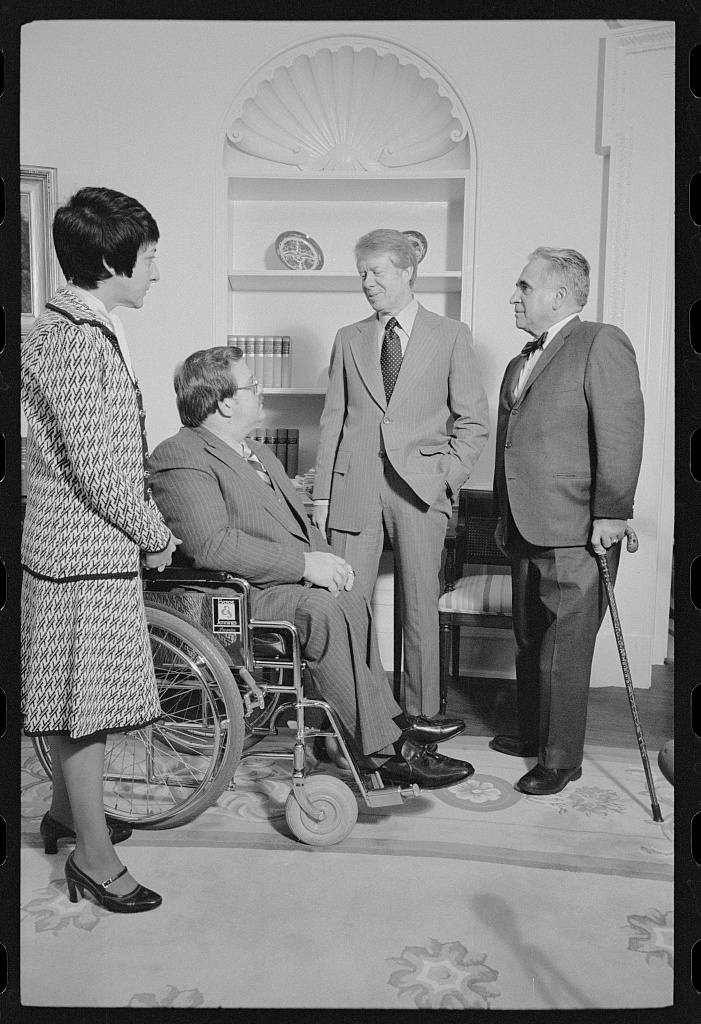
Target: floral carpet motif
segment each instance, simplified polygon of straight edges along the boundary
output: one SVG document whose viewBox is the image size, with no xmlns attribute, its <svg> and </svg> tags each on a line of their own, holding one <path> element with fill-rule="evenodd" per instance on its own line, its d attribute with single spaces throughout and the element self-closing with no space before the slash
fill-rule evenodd
<svg viewBox="0 0 701 1024">
<path fill-rule="evenodd" d="M 189 1008 L 201 1006 L 204 1002 L 204 997 L 198 989 L 182 990 L 172 985 L 168 985 L 157 993 L 145 992 L 135 994 L 129 1001 L 128 1006 L 134 1008 L 149 1008 L 162 1007 Z"/>
<path fill-rule="evenodd" d="M 223 794 L 217 802 L 217 807 L 244 820 L 255 821 L 273 820 L 284 817 L 286 800 L 290 790 L 289 770 L 285 766 L 265 758 L 250 756 L 243 760 L 236 771 L 234 787 Z"/>
<path fill-rule="evenodd" d="M 560 815 L 572 810 L 582 813 L 588 817 L 594 815 L 605 817 L 613 813 L 624 814 L 623 801 L 621 795 L 613 790 L 581 785 L 576 788 L 569 788 L 561 793 L 547 799 L 551 807 L 557 810 Z M 527 800 L 542 804 L 545 798 L 541 797 L 526 796 Z"/>
<path fill-rule="evenodd" d="M 396 988 L 400 995 L 410 996 L 415 1006 L 420 1009 L 490 1009 L 490 1001 L 501 994 L 491 983 L 497 980 L 498 972 L 485 964 L 488 955 L 471 953 L 462 943 L 456 941 L 442 943 L 431 937 L 423 947 L 413 946 L 404 948 L 400 956 L 392 959 L 401 968 L 393 972 L 387 984 Z"/>
<path fill-rule="evenodd" d="M 447 789 L 420 793 L 400 804 L 371 807 L 357 794 L 359 820 L 339 845 L 323 848 L 303 844 L 289 831 L 284 810 L 290 789 L 290 764 L 253 754 L 238 765 L 233 786 L 193 821 L 174 829 L 136 831 L 118 850 L 134 877 L 163 894 L 163 905 L 148 915 L 110 914 L 88 898 L 71 905 L 62 870 L 72 844 L 62 841 L 57 856 L 45 856 L 38 827 L 52 791 L 30 743 L 22 746 L 21 1002 L 31 1006 L 174 1008 L 478 1009 L 579 1009 L 666 1006 L 673 997 L 673 787 L 656 773 L 655 783 L 665 822 L 654 822 L 638 752 L 596 748 L 586 751 L 583 777 L 551 798 L 528 797 L 513 788 L 525 764 L 489 749 L 485 738 L 459 737 L 443 746 L 445 753 L 473 762 L 479 769 L 470 779 Z M 332 774 L 355 788 L 347 773 L 309 757 L 309 771 Z M 269 971 L 270 949 L 276 950 L 275 972 Z"/>
<path fill-rule="evenodd" d="M 84 899 L 72 905 L 67 898 L 67 884 L 62 880 L 53 883 L 43 889 L 34 890 L 35 895 L 23 902 L 21 907 L 26 919 L 32 920 L 36 933 L 49 932 L 58 937 L 66 928 L 74 928 L 90 932 L 106 917 L 112 917 L 111 913 L 90 900 Z"/>
<path fill-rule="evenodd" d="M 645 953 L 646 964 L 659 966 L 667 965 L 673 969 L 674 963 L 674 912 L 669 910 L 666 914 L 650 907 L 645 915 L 628 915 L 628 926 L 626 930 L 631 936 L 628 945 L 628 950 Z"/>
<path fill-rule="evenodd" d="M 494 776 L 481 774 L 474 774 L 468 780 L 446 789 L 436 791 L 435 796 L 445 803 L 466 811 L 493 811 L 502 810 L 515 804 L 523 798 L 521 793 L 503 779 Z"/>
</svg>

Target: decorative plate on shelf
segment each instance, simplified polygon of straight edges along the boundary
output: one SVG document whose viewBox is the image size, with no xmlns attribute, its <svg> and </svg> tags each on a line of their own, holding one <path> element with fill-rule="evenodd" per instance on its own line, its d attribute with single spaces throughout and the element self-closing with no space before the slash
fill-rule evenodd
<svg viewBox="0 0 701 1024">
<path fill-rule="evenodd" d="M 297 231 L 287 231 L 280 234 L 275 241 L 275 250 L 278 257 L 290 270 L 318 270 L 323 267 L 324 259 L 323 253 L 317 242 L 309 236 Z"/>
<path fill-rule="evenodd" d="M 407 230 L 402 232 L 410 239 L 415 249 L 417 257 L 417 261 L 420 263 L 427 253 L 428 245 L 426 237 L 420 232 L 413 230 Z"/>
</svg>

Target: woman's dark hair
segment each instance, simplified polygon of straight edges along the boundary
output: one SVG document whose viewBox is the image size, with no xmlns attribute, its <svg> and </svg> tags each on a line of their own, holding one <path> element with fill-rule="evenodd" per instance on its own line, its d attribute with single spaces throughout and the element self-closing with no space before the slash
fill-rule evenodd
<svg viewBox="0 0 701 1024">
<path fill-rule="evenodd" d="M 243 351 L 235 346 L 220 346 L 194 352 L 175 368 L 174 383 L 178 411 L 183 426 L 194 427 L 201 425 L 206 418 L 216 410 L 219 401 L 236 394 L 237 387 L 231 373 L 231 365 L 243 358 Z"/>
<path fill-rule="evenodd" d="M 151 215 L 138 201 L 117 191 L 99 187 L 85 187 L 76 192 L 67 203 L 56 211 L 53 224 L 53 236 L 56 255 L 67 281 L 79 287 L 95 289 L 100 281 L 108 279 L 111 275 L 105 264 L 113 269 L 117 274 L 131 277 L 140 250 L 157 242 L 159 238 L 158 226 Z"/>
</svg>

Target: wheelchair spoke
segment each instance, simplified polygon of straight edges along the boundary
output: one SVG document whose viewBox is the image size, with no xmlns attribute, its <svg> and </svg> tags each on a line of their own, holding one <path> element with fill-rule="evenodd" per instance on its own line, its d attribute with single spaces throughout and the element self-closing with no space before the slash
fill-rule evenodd
<svg viewBox="0 0 701 1024">
<path fill-rule="evenodd" d="M 137 827 L 169 828 L 191 820 L 213 803 L 230 784 L 244 744 L 243 709 L 236 680 L 218 644 L 185 617 L 154 602 L 146 602 L 146 614 L 162 717 L 147 727 L 107 735 L 104 772 L 104 803 L 106 814 Z M 46 736 L 33 739 L 43 767 L 51 774 L 50 753 Z"/>
<path fill-rule="evenodd" d="M 238 696 L 235 682 L 227 668 L 226 677 L 216 668 L 205 639 L 192 627 L 166 612 L 154 612 L 149 608 L 147 612 L 153 659 L 163 717 L 148 727 L 120 735 L 109 748 L 105 765 L 105 803 L 108 813 L 147 826 L 187 820 L 209 803 L 227 786 L 234 771 L 230 767 L 232 749 L 238 761 L 242 733 L 240 703 L 232 705 L 232 690 Z M 230 718 L 239 715 L 232 735 Z M 221 773 L 231 770 L 230 778 L 222 778 Z"/>
</svg>

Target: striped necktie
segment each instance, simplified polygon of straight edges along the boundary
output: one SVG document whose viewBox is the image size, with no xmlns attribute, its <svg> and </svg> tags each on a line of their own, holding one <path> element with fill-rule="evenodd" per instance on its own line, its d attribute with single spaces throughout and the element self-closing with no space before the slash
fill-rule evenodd
<svg viewBox="0 0 701 1024">
<path fill-rule="evenodd" d="M 380 358 L 380 363 L 386 399 L 389 404 L 402 362 L 402 355 L 400 338 L 394 328 L 399 325 L 396 317 L 391 317 L 387 322 L 383 339 Z"/>
<path fill-rule="evenodd" d="M 272 488 L 273 484 L 271 479 L 267 471 L 260 460 L 248 447 L 245 443 L 242 443 L 243 455 L 246 460 L 255 471 L 262 481 Z"/>
</svg>

